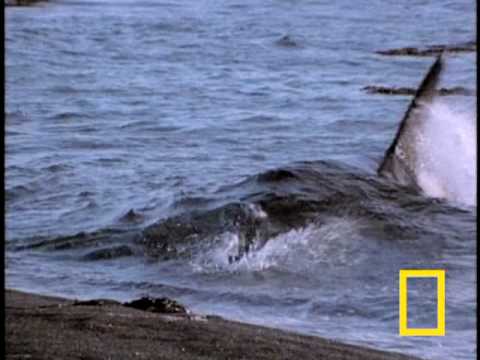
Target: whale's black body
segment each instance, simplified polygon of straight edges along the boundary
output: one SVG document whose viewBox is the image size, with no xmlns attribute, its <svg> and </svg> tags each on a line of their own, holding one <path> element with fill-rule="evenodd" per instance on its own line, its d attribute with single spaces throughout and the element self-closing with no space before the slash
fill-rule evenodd
<svg viewBox="0 0 480 360">
<path fill-rule="evenodd" d="M 440 55 L 432 65 L 429 70 L 418 89 L 405 114 L 398 128 L 397 132 L 378 169 L 379 175 L 393 180 L 403 185 L 413 186 L 419 188 L 418 179 L 416 170 L 419 160 L 418 147 L 419 137 L 421 133 L 422 124 L 425 118 L 424 111 L 426 106 L 430 105 L 434 99 L 436 87 L 438 83 L 443 66 L 442 54 Z"/>
</svg>

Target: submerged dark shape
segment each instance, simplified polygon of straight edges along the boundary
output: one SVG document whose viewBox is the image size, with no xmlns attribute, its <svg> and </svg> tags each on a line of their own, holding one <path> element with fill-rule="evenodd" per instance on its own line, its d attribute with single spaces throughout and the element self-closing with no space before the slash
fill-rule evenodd
<svg viewBox="0 0 480 360">
<path fill-rule="evenodd" d="M 130 256 L 134 254 L 133 250 L 127 245 L 119 245 L 117 246 L 112 246 L 92 251 L 85 255 L 82 259 L 89 261 L 105 260 L 116 259 L 122 257 Z"/>
<path fill-rule="evenodd" d="M 278 46 L 285 47 L 297 47 L 299 46 L 297 42 L 288 35 L 284 35 L 278 40 L 274 43 Z"/>
<path fill-rule="evenodd" d="M 418 181 L 415 169 L 418 158 L 417 149 L 418 137 L 424 120 L 424 115 L 421 111 L 432 102 L 436 93 L 436 85 L 438 84 L 443 65 L 442 55 L 440 55 L 432 65 L 417 91 L 414 98 L 411 102 L 399 126 L 393 141 L 387 150 L 378 170 L 379 175 L 393 180 L 403 185 L 408 185 L 418 187 Z"/>
<path fill-rule="evenodd" d="M 120 221 L 127 223 L 138 223 L 143 221 L 145 219 L 144 218 L 142 214 L 135 211 L 134 209 L 130 209 L 126 214 L 121 217 Z"/>
</svg>

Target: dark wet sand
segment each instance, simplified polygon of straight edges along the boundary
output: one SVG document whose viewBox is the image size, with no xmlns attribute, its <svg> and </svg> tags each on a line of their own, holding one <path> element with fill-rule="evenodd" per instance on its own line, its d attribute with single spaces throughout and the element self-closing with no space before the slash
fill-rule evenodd
<svg viewBox="0 0 480 360">
<path fill-rule="evenodd" d="M 229 321 L 213 316 L 200 316 L 181 314 L 162 314 L 134 309 L 112 301 L 75 304 L 73 300 L 35 295 L 12 290 L 6 290 L 6 347 L 7 359 L 194 359 L 280 359 L 381 360 L 419 359 L 412 357 L 348 345 L 312 336 L 304 336 L 269 328 Z"/>
</svg>

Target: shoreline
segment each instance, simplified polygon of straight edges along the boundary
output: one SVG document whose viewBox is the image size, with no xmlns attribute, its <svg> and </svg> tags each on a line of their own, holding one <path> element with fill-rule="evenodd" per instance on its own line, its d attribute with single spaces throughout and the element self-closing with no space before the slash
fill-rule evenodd
<svg viewBox="0 0 480 360">
<path fill-rule="evenodd" d="M 32 294 L 5 288 L 6 340 L 6 359 L 210 359 L 299 359 L 386 360 L 419 360 L 420 358 L 402 354 L 377 350 L 361 346 L 345 344 L 337 341 L 270 328 L 227 320 L 217 316 L 204 316 L 192 314 L 188 312 L 152 312 L 151 307 L 147 310 L 139 310 L 111 300 L 100 300 L 78 301 L 63 298 Z"/>
</svg>

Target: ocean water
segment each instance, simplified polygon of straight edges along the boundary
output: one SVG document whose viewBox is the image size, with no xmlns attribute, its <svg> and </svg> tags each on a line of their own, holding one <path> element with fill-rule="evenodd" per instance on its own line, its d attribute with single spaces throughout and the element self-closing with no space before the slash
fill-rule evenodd
<svg viewBox="0 0 480 360">
<path fill-rule="evenodd" d="M 417 87 L 434 58 L 430 57 L 387 57 L 374 52 L 398 47 L 464 43 L 475 39 L 475 3 L 471 1 L 262 1 L 80 1 L 56 0 L 33 7 L 5 9 L 6 83 L 6 278 L 8 287 L 76 298 L 105 297 L 126 300 L 145 295 L 175 297 L 194 311 L 336 339 L 345 342 L 416 355 L 426 359 L 475 359 L 476 312 L 476 129 L 475 96 L 442 96 L 429 109 L 421 151 L 425 154 L 421 193 L 386 182 L 375 175 L 376 167 L 390 143 L 411 97 L 368 94 L 362 88 L 369 85 Z M 410 268 L 446 269 L 446 337 L 399 337 L 398 332 L 398 272 Z M 434 282 L 415 281 L 409 289 L 409 326 L 435 326 Z M 446 69 L 440 85 L 444 87 L 462 86 L 475 91 L 475 53 L 445 54 Z M 235 259 L 244 242 L 251 244 L 248 253 Z"/>
</svg>

